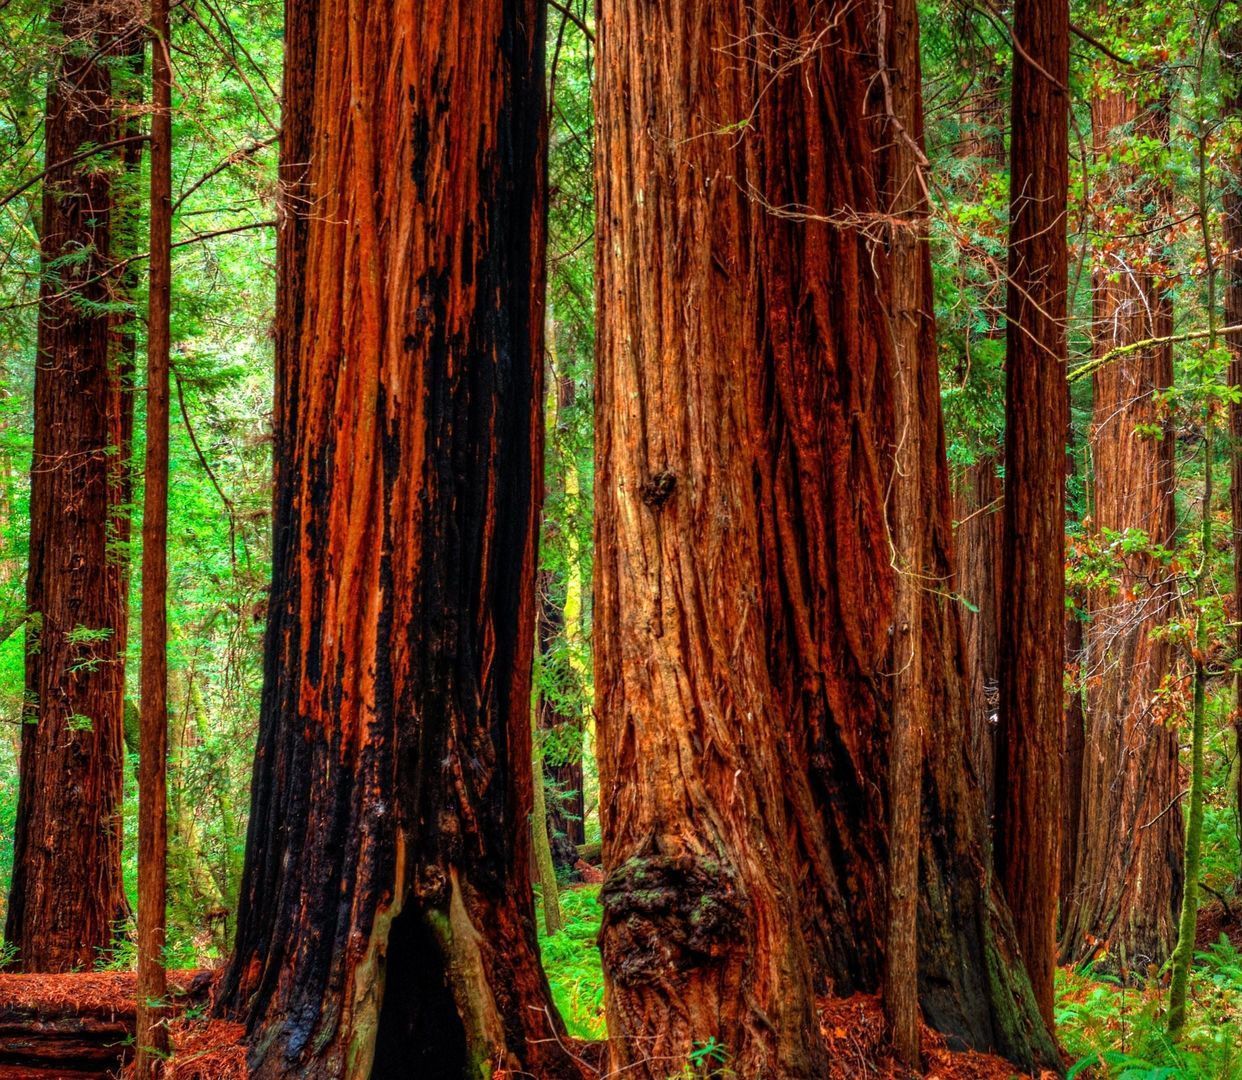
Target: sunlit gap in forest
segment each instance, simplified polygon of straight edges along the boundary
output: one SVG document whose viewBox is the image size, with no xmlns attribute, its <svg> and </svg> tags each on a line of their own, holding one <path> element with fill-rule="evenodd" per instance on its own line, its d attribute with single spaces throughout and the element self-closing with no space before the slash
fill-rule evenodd
<svg viewBox="0 0 1242 1080">
<path fill-rule="evenodd" d="M 1238 4 L 763 0 L 453 0 L 416 6 L 387 0 L 4 0 L 0 24 L 0 1078 L 487 1078 L 675 1080 L 1242 1078 L 1242 718 L 1242 12 Z"/>
</svg>

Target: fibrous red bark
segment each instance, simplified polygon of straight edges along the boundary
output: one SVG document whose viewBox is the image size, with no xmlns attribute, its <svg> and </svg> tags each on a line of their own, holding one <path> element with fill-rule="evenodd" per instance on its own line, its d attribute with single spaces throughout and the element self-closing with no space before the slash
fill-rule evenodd
<svg viewBox="0 0 1242 1080">
<path fill-rule="evenodd" d="M 1065 509 L 1064 472 L 1068 427 L 1066 360 L 1068 141 L 1068 5 L 1066 0 L 1018 0 L 1013 11 L 1015 45 L 1012 105 L 1003 568 L 999 639 L 999 743 L 997 753 L 995 850 L 999 874 L 1017 924 L 1021 952 L 1046 1023 L 1052 1027 L 1059 877 L 1060 769 L 1063 726 Z"/>
<path fill-rule="evenodd" d="M 59 972 L 93 967 L 127 909 L 121 878 L 121 825 L 126 578 L 117 540 L 123 538 L 128 400 L 115 354 L 119 281 L 113 270 L 115 220 L 113 182 L 118 151 L 83 152 L 119 141 L 112 68 L 117 56 L 130 52 L 138 23 L 127 5 L 106 0 L 66 0 L 54 13 L 65 39 L 47 97 L 46 158 L 41 234 L 42 270 L 35 379 L 35 415 L 27 608 L 26 710 L 21 738 L 20 789 L 6 936 L 23 970 Z"/>
<path fill-rule="evenodd" d="M 289 5 L 282 173 L 286 206 L 280 243 L 274 576 L 251 818 L 234 960 L 222 987 L 222 1003 L 248 1019 L 255 1076 L 485 1076 L 500 1068 L 551 1079 L 580 1073 L 564 1045 L 538 958 L 529 870 L 531 792 L 530 677 L 535 625 L 536 510 L 540 488 L 544 185 L 543 5 L 535 0 L 429 3 L 296 0 Z"/>
<path fill-rule="evenodd" d="M 600 19 L 598 270 L 596 677 L 605 868 L 603 946 L 613 1067 L 661 1080 L 703 1040 L 716 1039 L 739 1075 L 821 1076 L 825 1065 L 814 1022 L 814 992 L 879 987 L 887 922 L 888 794 L 896 574 L 885 507 L 897 441 L 888 241 L 889 167 L 876 149 L 894 136 L 884 117 L 874 13 L 851 5 L 774 0 L 738 7 L 695 0 L 660 7 L 605 0 Z M 918 606 L 924 692 L 933 722 L 921 760 L 918 943 L 920 1003 L 930 1022 L 974 1045 L 998 1047 L 1020 1063 L 1058 1060 L 1019 961 L 1008 911 L 989 878 L 982 800 L 968 757 L 960 630 L 947 589 L 929 587 Z M 915 370 L 926 569 L 934 582 L 950 579 L 948 490 L 934 353 L 920 350 Z"/>
</svg>

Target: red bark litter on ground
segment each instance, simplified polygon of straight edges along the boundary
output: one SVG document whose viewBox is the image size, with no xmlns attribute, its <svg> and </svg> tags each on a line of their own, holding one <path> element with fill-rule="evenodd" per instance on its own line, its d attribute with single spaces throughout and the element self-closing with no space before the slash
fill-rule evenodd
<svg viewBox="0 0 1242 1080">
<path fill-rule="evenodd" d="M 1242 904 L 1231 905 L 1227 908 L 1217 899 L 1201 908 L 1197 925 L 1196 944 L 1197 949 L 1205 949 L 1219 941 L 1222 934 L 1237 948 L 1242 948 Z"/>
<path fill-rule="evenodd" d="M 132 1048 L 136 1019 L 137 976 L 124 972 L 95 972 L 91 973 L 13 975 L 0 973 L 0 1080 L 23 1076 L 62 1080 L 115 1073 Z M 213 972 L 171 972 L 169 976 L 170 1000 L 174 1013 L 193 1008 L 204 1009 L 209 1001 Z M 232 1073 L 220 1071 L 209 1074 L 231 1080 Z M 191 1077 L 198 1074 L 176 1072 L 173 1077 Z"/>
<path fill-rule="evenodd" d="M 180 1018 L 170 1025 L 171 1058 L 165 1065 L 165 1080 L 244 1080 L 248 1076 L 244 1025 L 218 1020 Z M 123 1078 L 129 1078 L 133 1072 L 132 1063 L 122 1073 Z"/>
<path fill-rule="evenodd" d="M 879 999 L 876 995 L 856 994 L 848 998 L 827 998 L 818 1000 L 818 1012 L 830 1063 L 827 1080 L 910 1080 L 917 1075 L 932 1080 L 1033 1080 L 1002 1058 L 970 1051 L 956 1051 L 948 1049 L 944 1036 L 925 1025 L 921 1026 L 922 1073 L 913 1074 L 895 1059 L 889 1040 L 888 1024 Z M 1054 1073 L 1042 1072 L 1037 1080 L 1052 1080 Z"/>
</svg>

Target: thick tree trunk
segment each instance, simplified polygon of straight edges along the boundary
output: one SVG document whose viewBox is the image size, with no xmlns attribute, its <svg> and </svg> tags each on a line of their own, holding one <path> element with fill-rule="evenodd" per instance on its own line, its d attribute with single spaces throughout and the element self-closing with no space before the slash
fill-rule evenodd
<svg viewBox="0 0 1242 1080">
<path fill-rule="evenodd" d="M 401 4 L 295 0 L 289 7 L 282 170 L 287 198 L 280 247 L 274 578 L 251 819 L 234 961 L 222 984 L 222 1003 L 248 1019 L 256 1077 L 484 1077 L 501 1068 L 550 1079 L 580 1074 L 564 1045 L 538 958 L 530 877 L 530 674 L 534 641 L 536 513 L 540 483 L 544 202 L 543 5 L 533 0 Z"/>
<path fill-rule="evenodd" d="M 63 971 L 92 967 L 127 908 L 122 888 L 120 811 L 122 798 L 125 593 L 123 565 L 112 550 L 123 447 L 125 443 L 121 380 L 112 359 L 112 321 L 106 305 L 117 298 L 113 261 L 113 156 L 110 152 L 61 166 L 88 147 L 117 140 L 110 64 L 134 32 L 132 13 L 106 0 L 67 0 L 55 12 L 66 41 L 48 92 L 42 231 L 42 281 L 35 383 L 35 420 L 27 606 L 26 715 L 21 738 L 20 790 L 6 936 L 25 971 Z"/>
<path fill-rule="evenodd" d="M 613 1069 L 662 1080 L 705 1038 L 719 1041 L 738 1075 L 823 1076 L 813 994 L 879 987 L 888 914 L 887 776 L 892 708 L 896 573 L 884 512 L 896 435 L 884 167 L 877 149 L 894 135 L 882 118 L 875 21 L 869 9 L 778 0 L 740 7 L 695 0 L 667 7 L 604 1 L 600 22 L 598 273 L 596 670 L 605 869 L 602 936 Z M 996 1047 L 1023 1064 L 1057 1059 L 1017 956 L 1010 915 L 988 878 L 983 803 L 968 760 L 960 630 L 950 602 L 935 587 L 922 597 L 918 634 L 930 718 L 922 769 L 918 947 L 921 1007 L 932 1023 L 974 1045 Z M 950 521 L 935 356 L 918 355 L 919 474 L 931 575 L 949 579 Z"/>
<path fill-rule="evenodd" d="M 1003 576 L 1000 607 L 999 662 L 1000 684 L 995 850 L 1000 876 L 1017 924 L 1021 951 L 1045 1021 L 1052 1027 L 1059 877 L 1060 771 L 1063 725 L 1064 631 L 1064 469 L 1068 427 L 1066 364 L 1068 137 L 1068 5 L 1066 0 L 1017 0 L 1014 23 L 1015 48 L 1012 109 Z"/>
<path fill-rule="evenodd" d="M 1103 946 L 1109 950 L 1109 963 L 1145 971 L 1148 964 L 1163 964 L 1176 942 L 1182 868 L 1182 819 L 1175 802 L 1179 788 L 1177 739 L 1161 701 L 1174 651 L 1159 630 L 1173 615 L 1176 598 L 1171 572 L 1150 554 L 1119 552 L 1122 565 L 1115 590 L 1096 590 L 1092 596 L 1086 660 L 1086 726 L 1075 880 L 1062 921 L 1061 955 L 1069 962 L 1079 962 Z M 1175 529 L 1174 434 L 1158 395 L 1173 382 L 1172 347 L 1167 345 L 1127 355 L 1095 372 L 1091 447 L 1095 478 L 1093 524 L 1102 541 L 1139 529 L 1153 544 L 1171 547 Z M 1141 241 L 1130 241 L 1117 263 L 1100 265 L 1095 274 L 1093 350 L 1097 356 L 1119 346 L 1172 334 L 1172 303 L 1158 276 L 1158 254 L 1135 248 Z M 1098 158 L 1119 132 L 1167 139 L 1167 117 L 1159 103 L 1143 108 L 1127 94 L 1109 93 L 1092 101 L 1092 119 Z M 1108 190 L 1126 193 L 1140 216 L 1168 203 L 1167 187 L 1159 181 L 1143 184 L 1132 168 L 1115 169 Z"/>
</svg>

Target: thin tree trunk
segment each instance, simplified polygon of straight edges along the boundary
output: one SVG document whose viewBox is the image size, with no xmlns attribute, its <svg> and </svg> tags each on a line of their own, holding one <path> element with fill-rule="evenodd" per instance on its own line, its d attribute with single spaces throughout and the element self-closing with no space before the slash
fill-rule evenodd
<svg viewBox="0 0 1242 1080">
<path fill-rule="evenodd" d="M 1114 589 L 1093 591 L 1086 654 L 1086 728 L 1074 882 L 1062 920 L 1061 954 L 1073 964 L 1106 947 L 1110 963 L 1144 972 L 1149 964 L 1162 965 L 1174 946 L 1181 887 L 1182 821 L 1175 799 L 1180 785 L 1176 734 L 1161 703 L 1172 664 L 1172 647 L 1160 630 L 1174 615 L 1176 592 L 1171 572 L 1150 554 L 1120 554 L 1123 565 Z M 1092 522 L 1102 542 L 1138 529 L 1155 545 L 1172 547 L 1175 528 L 1175 436 L 1159 396 L 1173 381 L 1172 346 L 1166 345 L 1130 355 L 1095 372 L 1091 447 L 1095 483 Z M 1120 265 L 1105 263 L 1095 272 L 1093 349 L 1097 356 L 1129 343 L 1172 335 L 1172 303 L 1155 271 L 1142 269 L 1154 258 L 1131 241 L 1121 248 Z M 1167 140 L 1167 115 L 1161 102 L 1143 108 L 1127 93 L 1098 94 L 1091 106 L 1097 158 L 1104 159 L 1110 142 L 1122 133 Z M 1138 214 L 1149 213 L 1152 204 L 1168 209 L 1168 185 L 1160 180 L 1144 183 L 1132 168 L 1115 169 L 1108 191 L 1128 192 Z"/>
<path fill-rule="evenodd" d="M 128 913 L 121 878 L 125 592 L 123 568 L 112 549 L 116 494 L 116 463 L 126 440 L 119 375 L 110 361 L 111 321 L 106 305 L 116 299 L 118 281 L 111 275 L 115 222 L 110 162 L 88 157 L 70 166 L 52 167 L 44 181 L 41 246 L 42 270 L 35 383 L 35 417 L 27 603 L 26 712 L 21 734 L 20 788 L 6 936 L 24 970 L 59 972 L 92 967 L 111 942 L 115 922 Z M 65 39 L 46 98 L 46 160 L 50 167 L 81 154 L 85 146 L 112 142 L 116 121 L 110 64 L 136 31 L 129 16 L 108 0 L 67 0 L 53 13 Z"/>
<path fill-rule="evenodd" d="M 995 853 L 1001 880 L 1017 925 L 1020 949 L 1046 1024 L 1053 1024 L 1057 894 L 1059 885 L 1060 773 L 1063 724 L 1064 632 L 1064 467 L 1068 430 L 1066 363 L 1068 136 L 1068 5 L 1066 0 L 1020 0 L 1015 4 L 1009 261 L 1003 577 L 1000 608 L 1000 743 L 997 756 Z"/>
<path fill-rule="evenodd" d="M 1200 560 L 1193 577 L 1194 639 L 1191 650 L 1193 687 L 1189 788 L 1186 822 L 1183 892 L 1169 990 L 1168 1031 L 1173 1038 L 1179 1038 L 1185 1025 L 1190 974 L 1196 950 L 1206 781 L 1205 756 L 1208 666 L 1211 637 L 1205 602 L 1214 586 L 1212 580 L 1214 461 L 1214 374 L 1205 365 L 1200 388 L 1203 428 L 1204 485 L 1200 510 Z M 1216 265 L 1211 227 L 1211 206 L 1208 179 L 1208 137 L 1201 128 L 1196 140 L 1198 184 L 1197 215 L 1206 267 L 1208 336 L 1208 350 L 1214 350 L 1218 342 Z"/>
<path fill-rule="evenodd" d="M 549 761 L 546 752 L 542 757 L 543 777 L 556 788 L 556 804 L 547 808 L 549 828 L 566 839 L 569 844 L 577 845 L 585 842 L 583 823 L 584 802 L 583 794 L 582 729 L 579 717 L 561 715 L 553 698 L 541 692 L 536 709 L 537 727 L 555 740 L 557 762 Z M 543 570 L 539 576 L 539 596 L 538 645 L 543 666 L 551 664 L 558 636 L 566 630 L 564 612 L 569 590 L 559 586 L 553 573 Z M 566 678 L 572 677 L 572 671 L 561 670 L 556 673 Z"/>
<path fill-rule="evenodd" d="M 143 514 L 141 704 L 139 770 L 138 950 L 138 991 L 135 1072 L 139 1080 L 152 1080 L 163 1075 L 168 1042 L 165 1018 L 166 977 L 163 954 L 166 928 L 167 868 L 167 760 L 168 738 L 167 679 L 167 529 L 169 465 L 169 392 L 171 253 L 171 69 L 168 0 L 153 0 L 151 10 L 152 58 L 152 93 L 149 305 L 148 310 L 146 444 Z"/>
<path fill-rule="evenodd" d="M 955 591 L 966 600 L 961 617 L 963 627 L 970 702 L 970 753 L 983 788 L 989 822 L 993 812 L 997 721 L 999 603 L 1003 533 L 1001 455 L 999 448 L 983 447 L 980 458 L 955 477 L 953 499 L 955 570 Z M 995 57 L 986 57 L 974 99 L 966 113 L 961 154 L 978 160 L 979 168 L 967 182 L 976 190 L 1004 171 L 1006 109 L 1004 101 L 1002 72 Z M 1004 283 L 1001 273 L 984 286 L 967 286 L 964 279 L 965 266 L 987 257 L 981 251 L 963 251 L 963 287 L 969 289 L 969 303 L 987 313 L 983 337 L 993 339 L 1003 335 Z M 975 335 L 968 330 L 960 378 L 969 379 L 970 352 Z"/>
<path fill-rule="evenodd" d="M 1242 326 L 1242 140 L 1232 146 L 1225 170 L 1226 182 L 1223 200 L 1224 256 L 1224 320 L 1226 326 Z M 1229 406 L 1231 482 L 1232 543 L 1234 570 L 1234 618 L 1239 621 L 1235 633 L 1235 654 L 1242 659 L 1242 575 L 1242 402 L 1234 401 Z M 1234 119 L 1242 114 L 1242 19 L 1235 18 L 1219 29 L 1220 48 L 1226 84 L 1225 112 Z M 1234 725 L 1236 767 L 1234 800 L 1239 843 L 1242 847 L 1242 673 L 1236 673 L 1234 679 Z M 1230 386 L 1242 388 L 1242 333 L 1236 332 L 1225 335 L 1231 354 L 1228 376 Z M 1237 879 L 1242 887 L 1242 870 L 1240 866 Z"/>
<path fill-rule="evenodd" d="M 1074 894 L 1080 832 L 1085 746 L 1084 628 L 1078 611 L 1070 611 L 1066 618 L 1066 677 L 1067 691 L 1064 712 L 1064 749 L 1061 772 L 1062 803 L 1059 902 L 1061 925 L 1065 926 Z"/>
<path fill-rule="evenodd" d="M 579 1076 L 540 969 L 530 880 L 531 670 L 534 643 L 537 505 L 541 487 L 544 192 L 543 4 L 534 0 L 428 3 L 293 0 L 288 9 L 282 173 L 285 202 L 279 252 L 274 564 L 259 736 L 235 956 L 221 987 L 221 1006 L 246 1018 L 254 1077 L 479 1077 L 503 1070 L 551 1079 Z"/>
<path fill-rule="evenodd" d="M 549 835 L 549 819 L 544 788 L 544 771 L 542 767 L 542 754 L 537 751 L 534 755 L 533 786 L 534 790 L 530 825 L 535 863 L 541 888 L 545 930 L 548 935 L 557 933 L 563 927 L 558 888 Z"/>
<path fill-rule="evenodd" d="M 953 515 L 958 524 L 954 533 L 955 568 L 955 590 L 970 605 L 962 614 L 970 707 L 970 743 L 972 760 L 983 788 L 989 822 L 994 808 L 999 681 L 999 601 L 1002 572 L 1003 492 L 998 457 L 987 456 L 968 466 L 955 482 Z"/>
<path fill-rule="evenodd" d="M 826 1068 L 814 1018 L 814 992 L 880 989 L 888 914 L 888 770 L 896 577 L 884 513 L 896 436 L 887 203 L 885 146 L 894 135 L 882 117 L 874 11 L 851 5 L 770 0 L 743 7 L 695 0 L 670 7 L 605 0 L 600 15 L 596 525 L 596 679 L 605 871 L 601 936 L 613 1069 L 662 1080 L 707 1038 L 724 1046 L 738 1076 L 822 1077 Z M 960 627 L 943 587 L 922 598 L 918 633 L 932 730 L 923 741 L 918 954 L 921 1007 L 931 1023 L 973 1045 L 997 1047 L 1023 1065 L 1059 1062 L 1018 957 L 1009 914 L 988 875 L 982 800 L 968 761 Z M 949 581 L 950 520 L 935 355 L 919 351 L 919 469 L 931 576 Z"/>
</svg>

